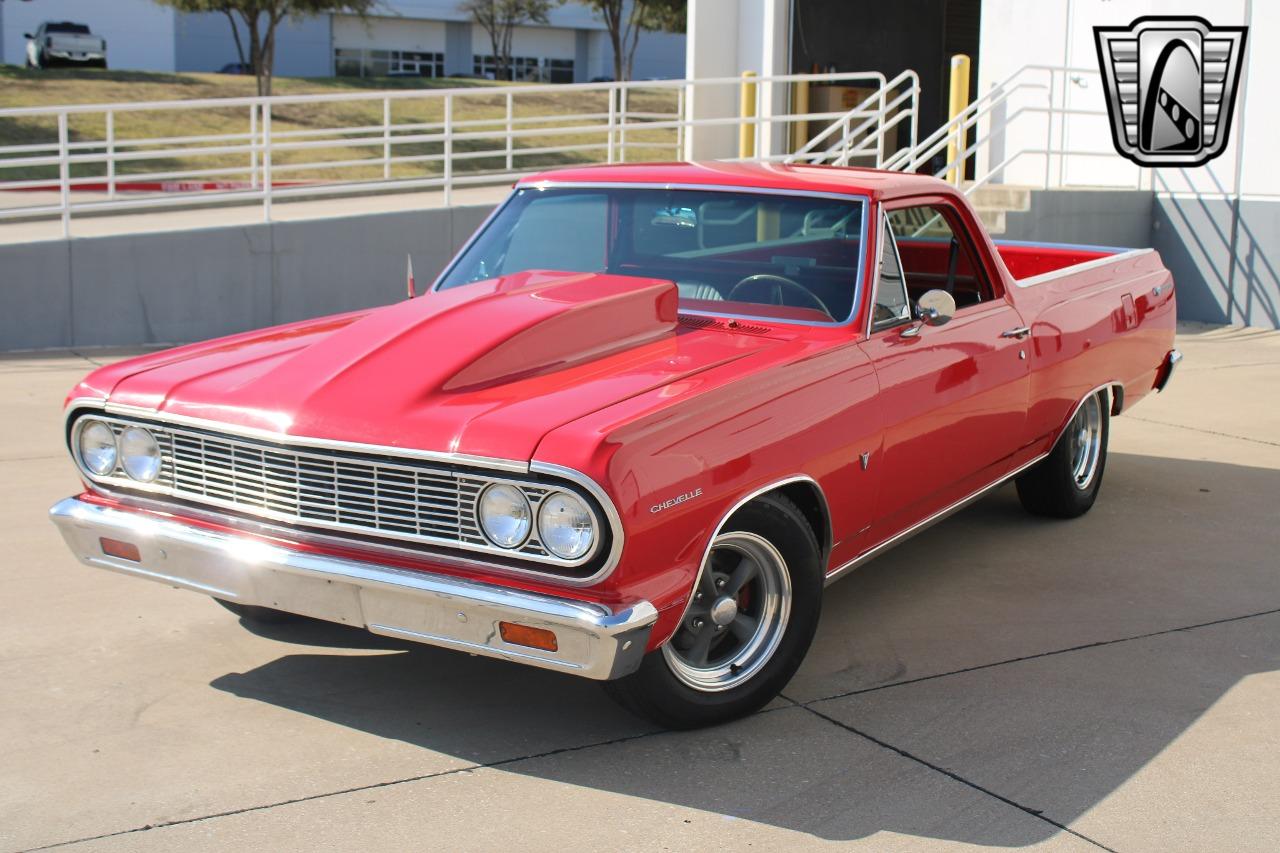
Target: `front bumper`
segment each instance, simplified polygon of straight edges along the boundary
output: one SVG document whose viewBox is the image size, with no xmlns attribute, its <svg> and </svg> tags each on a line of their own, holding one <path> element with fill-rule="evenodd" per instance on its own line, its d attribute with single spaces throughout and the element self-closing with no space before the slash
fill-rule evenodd
<svg viewBox="0 0 1280 853">
<path fill-rule="evenodd" d="M 106 55 L 104 51 L 86 51 L 64 50 L 49 48 L 44 50 L 46 57 L 75 62 L 101 61 L 106 59 Z"/>
<path fill-rule="evenodd" d="M 345 624 L 362 626 L 374 633 L 555 670 L 594 679 L 612 679 L 634 672 L 643 656 L 657 612 L 647 600 L 616 611 L 602 605 L 517 590 L 486 583 L 310 553 L 184 523 L 68 498 L 51 507 L 50 514 L 72 551 L 83 563 L 244 604 L 262 606 Z M 507 643 L 502 638 L 498 626 L 503 620 L 555 632 L 558 648 L 555 652 Z M 102 537 L 137 545 L 140 560 L 133 561 L 103 553 Z"/>
</svg>

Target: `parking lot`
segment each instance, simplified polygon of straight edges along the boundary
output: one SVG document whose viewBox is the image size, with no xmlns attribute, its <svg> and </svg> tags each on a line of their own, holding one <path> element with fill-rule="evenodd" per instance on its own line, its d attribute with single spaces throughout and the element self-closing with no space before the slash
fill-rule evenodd
<svg viewBox="0 0 1280 853">
<path fill-rule="evenodd" d="M 61 443 L 59 407 L 76 378 L 119 353 L 63 353 L 0 357 L 6 428 L 0 436 L 0 526 L 7 552 L 0 574 L 0 849 L 140 850 L 243 849 L 637 850 L 858 848 L 879 851 L 989 847 L 1133 851 L 1278 850 L 1280 838 L 1280 332 L 1187 326 L 1178 340 L 1186 359 L 1168 390 L 1114 421 L 1104 486 L 1094 511 L 1072 523 L 1035 519 L 1023 512 L 1010 486 L 830 587 L 814 649 L 782 699 L 745 721 L 699 732 L 661 733 L 618 709 L 591 682 L 312 623 L 249 630 L 207 598 L 85 568 L 74 561 L 45 515 L 49 505 L 78 488 Z"/>
</svg>

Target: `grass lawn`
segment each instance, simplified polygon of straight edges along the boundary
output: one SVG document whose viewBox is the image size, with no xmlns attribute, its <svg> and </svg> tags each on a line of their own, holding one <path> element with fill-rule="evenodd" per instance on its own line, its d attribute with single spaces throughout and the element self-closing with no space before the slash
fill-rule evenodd
<svg viewBox="0 0 1280 853">
<path fill-rule="evenodd" d="M 199 73 L 159 73 L 80 69 L 31 70 L 0 65 L 0 108 L 244 97 L 257 93 L 253 77 Z M 505 119 L 506 93 L 512 91 L 514 117 L 546 117 L 545 121 L 524 127 L 559 128 L 589 123 L 566 118 L 576 114 L 608 112 L 605 92 L 521 93 L 528 85 L 462 79 L 344 78 L 276 78 L 275 95 L 455 89 L 468 89 L 470 94 L 455 99 L 452 120 Z M 116 140 L 249 134 L 250 123 L 248 107 L 119 112 L 114 119 Z M 366 180 L 383 178 L 381 166 L 323 164 L 380 158 L 383 145 L 351 146 L 351 135 L 326 134 L 302 139 L 326 141 L 325 145 L 299 150 L 273 152 L 274 180 Z M 273 137 L 292 131 L 377 127 L 362 135 L 380 135 L 383 116 L 381 99 L 364 102 L 279 105 L 273 107 Z M 532 149 L 605 143 L 604 131 L 593 131 L 522 138 L 515 142 L 514 169 L 524 170 L 605 160 L 605 149 L 535 153 Z M 249 152 L 229 154 L 180 154 L 117 162 L 117 178 L 204 169 L 236 169 L 209 179 L 248 180 Z M 0 116 L 0 147 L 57 143 L 56 118 Z M 443 121 L 443 98 L 428 95 L 391 102 L 392 136 L 435 132 L 428 130 L 395 130 L 398 125 Z M 627 161 L 674 160 L 675 129 L 628 130 Z M 454 174 L 505 170 L 505 140 L 490 138 L 454 141 L 454 152 L 495 152 L 493 156 L 455 160 Z M 57 179 L 57 166 L 2 165 L 6 159 L 50 155 L 53 151 L 0 153 L 0 181 Z M 650 89 L 631 93 L 628 111 L 672 114 L 677 108 L 675 89 Z M 100 113 L 69 118 L 70 141 L 105 141 L 105 117 Z M 426 177 L 442 173 L 439 160 L 392 164 L 392 176 L 399 178 Z M 437 155 L 444 149 L 441 142 L 406 142 L 392 145 L 393 157 Z M 148 150 L 243 144 L 245 140 L 172 142 Z M 73 178 L 104 177 L 105 164 L 85 163 L 72 165 Z M 457 132 L 502 130 L 496 125 L 483 128 L 459 128 Z M 312 169 L 289 168 L 314 163 Z"/>
</svg>

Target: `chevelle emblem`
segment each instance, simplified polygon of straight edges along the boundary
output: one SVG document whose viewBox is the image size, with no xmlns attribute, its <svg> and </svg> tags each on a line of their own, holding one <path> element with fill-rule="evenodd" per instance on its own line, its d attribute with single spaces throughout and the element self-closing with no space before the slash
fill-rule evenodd
<svg viewBox="0 0 1280 853">
<path fill-rule="evenodd" d="M 650 507 L 649 512 L 655 514 L 677 505 L 693 499 L 704 494 L 701 488 L 696 489 L 682 494 Z"/>
<path fill-rule="evenodd" d="M 1115 146 L 1120 154 L 1138 164 L 1148 166 L 1200 166 L 1221 154 L 1227 141 L 1247 31 L 1247 27 L 1215 27 L 1199 17 L 1148 16 L 1137 19 L 1128 27 L 1095 27 L 1094 33 Z"/>
</svg>

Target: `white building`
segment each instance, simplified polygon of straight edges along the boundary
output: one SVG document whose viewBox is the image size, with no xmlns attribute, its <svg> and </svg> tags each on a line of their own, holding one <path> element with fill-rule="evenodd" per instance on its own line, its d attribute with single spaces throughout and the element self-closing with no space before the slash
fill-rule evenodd
<svg viewBox="0 0 1280 853">
<path fill-rule="evenodd" d="M 493 71 L 488 34 L 459 10 L 457 0 L 385 0 L 376 15 L 363 19 L 348 15 L 323 15 L 285 22 L 277 38 L 276 73 L 281 76 L 383 75 L 390 73 L 435 76 L 482 74 Z M 185 14 L 147 0 L 38 0 L 31 2 L 0 2 L 0 59 L 13 65 L 24 62 L 25 33 L 33 32 L 43 20 L 68 20 L 84 23 L 107 40 L 111 68 L 158 71 L 215 71 L 239 60 L 228 22 L 222 14 Z M 512 51 L 520 78 L 576 83 L 613 75 L 613 56 L 605 26 L 586 5 L 570 2 L 552 9 L 547 25 L 520 26 L 514 33 Z M 684 71 L 685 39 L 684 34 L 643 33 L 638 44 L 633 72 L 637 79 L 681 77 Z"/>
<path fill-rule="evenodd" d="M 1073 229 L 1093 242 L 1106 243 L 1126 189 L 1128 209 L 1147 210 L 1147 224 L 1129 222 L 1125 234 L 1146 233 L 1146 244 L 1157 247 L 1178 281 L 1180 314 L 1189 319 L 1280 327 L 1280 165 L 1270 148 L 1280 131 L 1280 115 L 1270 103 L 1268 85 L 1280 79 L 1280 2 L 1253 0 L 859 0 L 689 0 L 687 77 L 731 77 L 749 69 L 763 75 L 825 70 L 882 72 L 889 78 L 910 67 L 919 73 L 921 137 L 945 123 L 950 55 L 963 52 L 974 60 L 970 98 L 982 97 L 1012 78 L 1019 91 L 984 118 L 979 135 L 991 134 L 971 165 L 970 176 L 980 177 L 1007 160 L 993 175 L 995 182 L 1042 188 L 1033 198 L 1055 212 L 1036 221 L 1035 231 L 1042 235 L 1054 225 Z M 1250 27 L 1227 147 L 1219 157 L 1195 168 L 1140 168 L 1114 152 L 1094 40 L 1094 26 L 1128 26 L 1137 18 L 1150 15 L 1203 17 L 1213 25 Z M 736 154 L 736 126 L 697 128 L 688 136 L 688 153 L 697 158 Z M 689 102 L 695 118 L 722 118 L 738 114 L 736 88 L 694 89 Z M 786 113 L 790 87 L 778 86 L 762 105 L 762 112 Z M 763 141 L 767 154 L 787 145 L 784 134 Z"/>
</svg>

